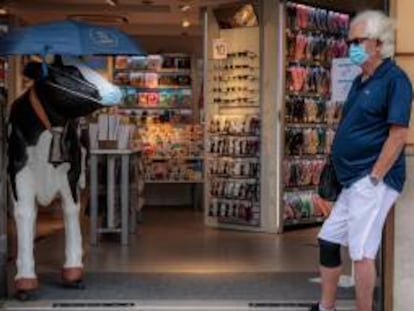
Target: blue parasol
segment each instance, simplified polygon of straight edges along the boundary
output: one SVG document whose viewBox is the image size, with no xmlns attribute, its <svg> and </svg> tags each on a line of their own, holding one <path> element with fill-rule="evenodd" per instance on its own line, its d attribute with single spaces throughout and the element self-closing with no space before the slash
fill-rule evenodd
<svg viewBox="0 0 414 311">
<path fill-rule="evenodd" d="M 142 55 L 146 54 L 139 44 L 123 32 L 114 27 L 103 26 L 75 21 L 67 20 L 34 25 L 25 27 L 16 28 L 0 39 L 0 55 L 40 55 L 44 56 L 48 54 L 73 55 L 114 55 L 118 54 L 127 55 Z"/>
</svg>

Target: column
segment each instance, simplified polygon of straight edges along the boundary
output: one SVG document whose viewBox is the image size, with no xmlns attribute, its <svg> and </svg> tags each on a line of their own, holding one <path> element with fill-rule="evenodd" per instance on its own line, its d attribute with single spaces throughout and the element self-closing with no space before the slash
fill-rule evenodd
<svg viewBox="0 0 414 311">
<path fill-rule="evenodd" d="M 411 125 L 407 151 L 407 179 L 405 187 L 401 197 L 396 204 L 394 223 L 394 260 L 393 269 L 394 273 L 393 284 L 393 291 L 385 296 L 393 295 L 392 304 L 385 310 L 412 310 L 414 303 L 414 270 L 413 266 L 414 260 L 414 225 L 413 227 L 414 216 L 414 127 Z M 396 61 L 408 74 L 414 83 L 414 42 L 412 34 L 412 29 L 414 25 L 414 21 L 412 17 L 414 10 L 414 0 L 391 0 L 391 15 L 396 19 L 397 27 L 397 32 Z M 412 112 L 411 122 L 413 125 L 414 117 Z"/>
</svg>

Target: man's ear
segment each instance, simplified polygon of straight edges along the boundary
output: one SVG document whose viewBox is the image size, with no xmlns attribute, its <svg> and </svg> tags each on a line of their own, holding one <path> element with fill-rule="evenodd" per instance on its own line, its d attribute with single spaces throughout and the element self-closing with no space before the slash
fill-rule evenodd
<svg viewBox="0 0 414 311">
<path fill-rule="evenodd" d="M 36 80 L 42 77 L 42 63 L 33 61 L 27 63 L 23 70 L 23 75 L 30 79 L 35 80 Z"/>
</svg>

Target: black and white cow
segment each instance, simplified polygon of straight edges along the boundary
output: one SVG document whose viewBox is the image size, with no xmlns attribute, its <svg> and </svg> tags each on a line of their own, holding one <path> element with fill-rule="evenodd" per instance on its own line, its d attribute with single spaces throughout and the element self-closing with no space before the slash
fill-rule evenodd
<svg viewBox="0 0 414 311">
<path fill-rule="evenodd" d="M 80 207 L 78 185 L 81 172 L 81 162 L 82 154 L 78 134 L 73 121 L 102 107 L 119 104 L 122 96 L 120 89 L 86 66 L 81 64 L 64 65 L 58 61 L 48 66 L 46 76 L 42 68 L 46 64 L 32 62 L 26 66 L 24 74 L 34 81 L 32 87 L 14 101 L 10 111 L 8 127 L 8 171 L 14 202 L 14 214 L 17 230 L 17 274 L 15 278 L 15 287 L 19 298 L 26 299 L 38 286 L 33 253 L 33 246 L 37 208 L 36 202 L 42 205 L 50 204 L 53 199 L 60 195 L 63 208 L 66 244 L 65 249 L 66 260 L 62 270 L 62 277 L 65 283 L 71 285 L 81 284 L 83 275 L 82 252 L 82 241 L 79 218 Z"/>
</svg>

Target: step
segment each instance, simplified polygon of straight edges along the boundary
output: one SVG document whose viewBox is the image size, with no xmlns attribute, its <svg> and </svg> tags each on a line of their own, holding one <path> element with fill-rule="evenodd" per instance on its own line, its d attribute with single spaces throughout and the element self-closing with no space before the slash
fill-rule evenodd
<svg viewBox="0 0 414 311">
<path fill-rule="evenodd" d="M 56 300 L 52 301 L 41 301 L 25 302 L 9 301 L 5 302 L 1 310 L 8 311 L 103 311 L 197 311 L 296 311 L 306 311 L 313 302 L 305 301 L 298 302 L 286 301 L 223 301 L 203 300 L 194 301 L 182 300 L 176 301 L 172 300 L 164 301 L 128 301 L 80 300 Z M 354 310 L 353 301 L 339 301 L 337 308 L 338 311 L 349 311 Z"/>
</svg>

